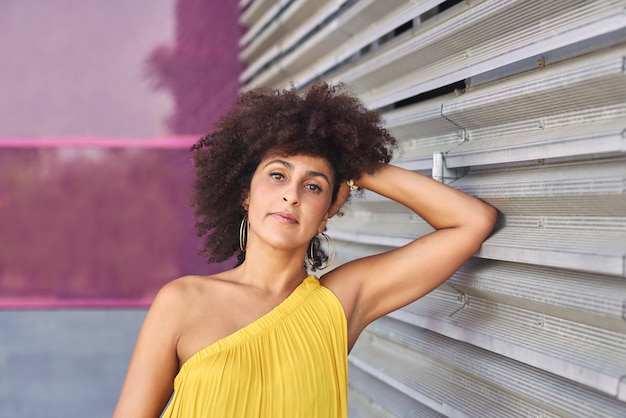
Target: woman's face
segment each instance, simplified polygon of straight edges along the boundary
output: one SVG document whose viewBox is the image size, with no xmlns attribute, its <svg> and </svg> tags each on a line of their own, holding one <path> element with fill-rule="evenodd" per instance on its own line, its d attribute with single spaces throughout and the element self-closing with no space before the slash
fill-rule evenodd
<svg viewBox="0 0 626 418">
<path fill-rule="evenodd" d="M 273 155 L 262 160 L 252 178 L 249 195 L 244 199 L 244 206 L 248 212 L 250 227 L 250 234 L 248 242 L 248 249 L 259 238 L 277 249 L 292 249 L 307 246 L 312 237 L 324 230 L 331 201 L 333 188 L 333 170 L 325 158 L 304 155 L 284 156 Z"/>
</svg>

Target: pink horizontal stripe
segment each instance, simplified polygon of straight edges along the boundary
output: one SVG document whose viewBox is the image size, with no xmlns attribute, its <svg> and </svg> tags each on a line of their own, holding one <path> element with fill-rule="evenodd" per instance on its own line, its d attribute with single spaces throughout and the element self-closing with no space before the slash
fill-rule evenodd
<svg viewBox="0 0 626 418">
<path fill-rule="evenodd" d="M 192 145 L 197 142 L 200 136 L 179 136 L 175 137 L 132 138 L 78 137 L 0 137 L 0 148 L 108 148 L 137 148 L 160 149 L 187 149 Z"/>
<path fill-rule="evenodd" d="M 137 308 L 145 308 L 149 307 L 152 301 L 148 299 L 130 299 L 126 300 L 120 299 L 77 299 L 73 300 L 53 299 L 0 299 L 0 310 L 26 310 L 49 309 L 99 309 L 103 308 L 112 309 Z"/>
</svg>

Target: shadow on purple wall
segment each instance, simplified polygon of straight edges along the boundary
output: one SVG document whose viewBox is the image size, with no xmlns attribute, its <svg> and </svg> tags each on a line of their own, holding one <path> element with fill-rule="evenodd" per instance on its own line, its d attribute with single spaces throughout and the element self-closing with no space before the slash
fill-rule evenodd
<svg viewBox="0 0 626 418">
<path fill-rule="evenodd" d="M 146 61 L 148 74 L 155 88 L 168 90 L 173 96 L 175 104 L 174 112 L 167 121 L 168 128 L 175 134 L 202 134 L 208 131 L 218 117 L 231 107 L 239 88 L 238 76 L 244 68 L 238 57 L 238 41 L 244 29 L 238 25 L 239 7 L 237 1 L 208 0 L 178 0 L 176 7 L 176 45 L 172 46 L 164 45 L 158 46 L 151 52 Z"/>
<path fill-rule="evenodd" d="M 198 254 L 200 240 L 196 238 L 193 215 L 188 203 L 192 171 L 189 152 L 185 150 L 60 148 L 56 149 L 0 149 L 0 299 L 25 298 L 150 299 L 163 284 L 176 277 L 189 274 L 209 274 L 225 269 L 230 263 L 210 265 Z"/>
</svg>

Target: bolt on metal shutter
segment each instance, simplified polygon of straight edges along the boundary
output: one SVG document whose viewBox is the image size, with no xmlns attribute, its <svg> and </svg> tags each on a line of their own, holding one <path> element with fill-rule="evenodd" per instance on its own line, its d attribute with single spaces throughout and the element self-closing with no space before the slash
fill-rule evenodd
<svg viewBox="0 0 626 418">
<path fill-rule="evenodd" d="M 242 24 L 249 28 L 243 38 L 241 57 L 249 66 L 240 79 L 246 89 L 260 85 L 287 87 L 291 82 L 303 88 L 318 78 L 349 83 L 369 107 L 382 111 L 388 129 L 403 143 L 403 152 L 393 163 L 438 179 L 494 205 L 503 213 L 496 231 L 469 262 L 433 293 L 373 323 L 364 331 L 350 356 L 350 413 L 351 417 L 414 416 L 492 417 L 519 416 L 546 417 L 626 417 L 626 0 L 384 1 L 365 0 L 310 2 L 242 1 Z M 396 203 L 367 192 L 346 207 L 344 216 L 329 223 L 329 233 L 335 240 L 340 263 L 400 246 L 433 230 L 417 216 Z"/>
</svg>

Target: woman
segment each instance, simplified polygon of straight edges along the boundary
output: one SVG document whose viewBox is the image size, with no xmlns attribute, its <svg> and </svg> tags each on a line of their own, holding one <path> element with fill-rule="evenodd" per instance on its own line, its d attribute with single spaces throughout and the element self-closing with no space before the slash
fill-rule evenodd
<svg viewBox="0 0 626 418">
<path fill-rule="evenodd" d="M 220 120 L 213 131 L 194 146 L 196 178 L 193 200 L 200 234 L 206 236 L 205 249 L 211 261 L 223 261 L 238 253 L 237 267 L 212 276 L 188 276 L 170 282 L 158 293 L 143 323 L 114 417 L 157 417 L 167 405 L 164 417 L 347 417 L 347 355 L 366 324 L 423 296 L 444 282 L 477 250 L 493 228 L 497 211 L 479 200 L 426 177 L 388 164 L 397 143 L 382 126 L 380 114 L 369 110 L 339 86 L 316 83 L 302 96 L 293 89 L 282 91 L 258 89 L 240 95 L 236 108 Z M 306 271 L 324 268 L 332 261 L 324 249 L 332 241 L 323 233 L 328 219 L 337 213 L 356 187 L 377 193 L 407 206 L 434 227 L 435 231 L 393 251 L 348 262 L 317 278 Z"/>
</svg>

